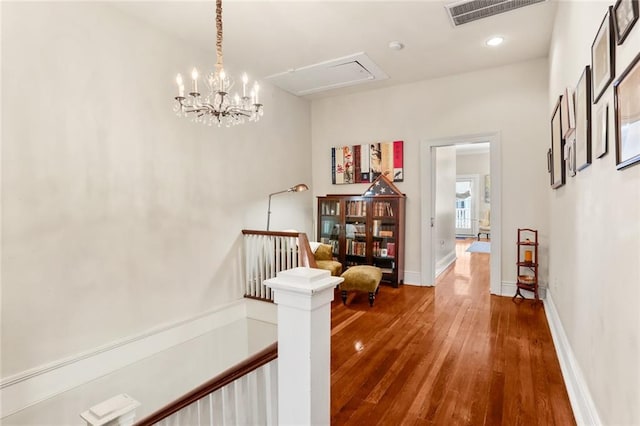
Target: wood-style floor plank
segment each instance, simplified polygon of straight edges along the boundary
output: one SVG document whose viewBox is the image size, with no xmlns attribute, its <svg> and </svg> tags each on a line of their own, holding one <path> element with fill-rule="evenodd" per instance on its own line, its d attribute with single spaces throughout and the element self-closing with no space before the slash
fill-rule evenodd
<svg viewBox="0 0 640 426">
<path fill-rule="evenodd" d="M 407 285 L 396 288 L 382 286 L 373 307 L 369 308 L 367 294 L 350 294 L 344 307 L 338 293 L 332 305 L 331 400 L 331 421 L 336 425 L 576 425 L 542 305 L 527 301 L 515 303 L 508 297 L 490 296 L 489 291 L 489 254 L 465 252 L 472 240 L 458 240 L 456 250 L 458 258 L 455 264 L 442 274 L 435 288 L 416 287 Z"/>
</svg>

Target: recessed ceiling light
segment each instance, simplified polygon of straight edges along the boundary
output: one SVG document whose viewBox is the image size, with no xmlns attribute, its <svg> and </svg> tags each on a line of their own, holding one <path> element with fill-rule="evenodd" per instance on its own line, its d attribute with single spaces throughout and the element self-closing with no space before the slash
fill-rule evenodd
<svg viewBox="0 0 640 426">
<path fill-rule="evenodd" d="M 492 37 L 486 41 L 486 45 L 491 46 L 493 47 L 498 46 L 504 42 L 504 38 L 500 36 L 496 36 Z"/>
</svg>

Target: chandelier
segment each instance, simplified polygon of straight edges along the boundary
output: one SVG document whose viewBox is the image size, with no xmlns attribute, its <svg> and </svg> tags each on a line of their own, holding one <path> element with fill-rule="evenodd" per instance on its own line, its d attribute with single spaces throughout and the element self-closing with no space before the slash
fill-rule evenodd
<svg viewBox="0 0 640 426">
<path fill-rule="evenodd" d="M 222 21 L 222 0 L 216 0 L 216 52 L 217 60 L 214 72 L 210 73 L 204 80 L 205 85 L 203 94 L 199 90 L 199 73 L 195 67 L 191 74 L 192 85 L 190 93 L 185 97 L 185 85 L 181 74 L 177 74 L 176 81 L 178 88 L 178 94 L 175 98 L 174 110 L 179 117 L 190 117 L 192 121 L 203 123 L 211 126 L 216 123 L 220 128 L 223 124 L 227 127 L 249 121 L 258 121 L 263 114 L 263 106 L 259 101 L 259 86 L 256 81 L 248 90 L 248 78 L 245 72 L 242 76 L 242 95 L 236 92 L 231 97 L 230 92 L 235 82 L 226 74 L 223 65 L 222 42 L 223 38 Z"/>
</svg>

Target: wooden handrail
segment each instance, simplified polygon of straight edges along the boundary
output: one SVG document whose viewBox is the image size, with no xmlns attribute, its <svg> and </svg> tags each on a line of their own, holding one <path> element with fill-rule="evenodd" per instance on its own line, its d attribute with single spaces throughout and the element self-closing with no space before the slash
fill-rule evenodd
<svg viewBox="0 0 640 426">
<path fill-rule="evenodd" d="M 243 235 L 268 235 L 272 236 L 293 237 L 297 237 L 301 233 L 295 232 L 275 231 L 253 230 L 247 230 L 243 229 L 242 232 Z"/>
<path fill-rule="evenodd" d="M 135 426 L 147 426 L 152 425 L 188 406 L 211 393 L 215 392 L 228 384 L 266 364 L 276 359 L 278 355 L 277 341 L 263 350 L 230 368 L 181 397 L 135 423 Z"/>
<path fill-rule="evenodd" d="M 305 233 L 301 233 L 298 235 L 299 245 L 299 266 L 313 268 L 317 268 L 317 265 L 314 254 L 311 250 L 309 242 L 307 237 Z"/>
</svg>

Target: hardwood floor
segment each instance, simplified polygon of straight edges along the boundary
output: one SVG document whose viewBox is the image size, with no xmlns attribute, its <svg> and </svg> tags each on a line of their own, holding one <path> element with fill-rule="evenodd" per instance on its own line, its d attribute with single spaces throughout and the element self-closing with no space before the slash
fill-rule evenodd
<svg viewBox="0 0 640 426">
<path fill-rule="evenodd" d="M 489 291 L 489 254 L 464 252 L 472 240 L 457 240 L 458 261 L 439 278 L 436 288 L 404 285 L 397 289 L 387 286 L 381 287 L 373 308 L 369 307 L 367 295 L 351 293 L 344 307 L 337 292 L 332 306 L 331 413 L 332 425 L 575 425 L 575 423 L 542 305 L 527 301 L 517 304 L 508 297 L 490 296 Z"/>
</svg>

